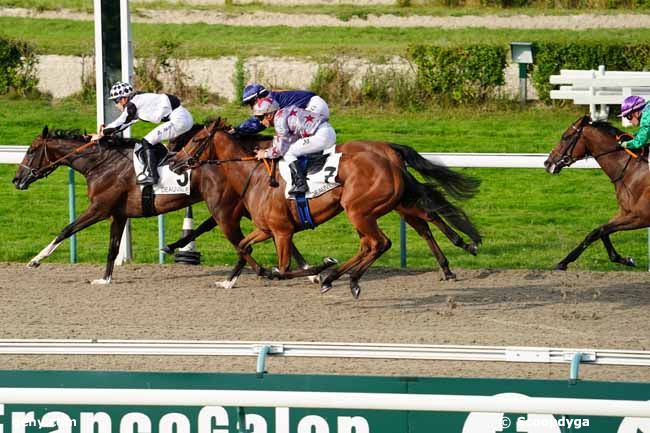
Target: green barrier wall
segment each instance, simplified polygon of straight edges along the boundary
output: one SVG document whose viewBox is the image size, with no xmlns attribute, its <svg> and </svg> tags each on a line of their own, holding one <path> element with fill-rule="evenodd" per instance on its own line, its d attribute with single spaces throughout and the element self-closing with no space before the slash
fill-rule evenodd
<svg viewBox="0 0 650 433">
<path fill-rule="evenodd" d="M 253 374 L 79 372 L 35 371 L 0 371 L 0 387 L 142 388 L 165 389 L 215 389 L 397 393 L 430 394 L 491 395 L 515 393 L 521 396 L 642 400 L 650 400 L 650 384 L 579 381 L 575 386 L 566 381 L 378 377 L 298 375 L 266 375 L 259 379 Z M 393 411 L 311 410 L 280 408 L 245 408 L 249 431 L 257 433 L 390 433 L 414 432 L 423 433 L 462 433 L 525 432 L 539 433 L 572 432 L 610 433 L 650 433 L 650 419 L 626 419 L 606 417 L 568 417 L 544 415 L 510 414 L 448 413 Z M 222 433 L 237 432 L 238 408 L 198 407 L 50 406 L 0 405 L 0 432 L 25 433 L 45 432 L 118 433 L 145 433 Z"/>
</svg>

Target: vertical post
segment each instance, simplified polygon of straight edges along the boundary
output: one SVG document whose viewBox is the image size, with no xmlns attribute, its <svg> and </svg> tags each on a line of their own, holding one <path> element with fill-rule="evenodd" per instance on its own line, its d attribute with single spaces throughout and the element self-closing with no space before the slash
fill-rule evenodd
<svg viewBox="0 0 650 433">
<path fill-rule="evenodd" d="M 111 85 L 118 81 L 129 81 L 132 74 L 132 59 L 130 35 L 130 25 L 128 9 L 128 0 L 94 0 L 95 44 L 96 94 L 97 126 L 108 123 L 118 117 L 120 113 L 113 103 L 106 98 Z M 123 235 L 119 253 L 115 263 L 119 265 L 131 259 L 130 223 L 126 224 Z"/>
<path fill-rule="evenodd" d="M 159 263 L 164 264 L 165 253 L 162 252 L 162 249 L 165 245 L 165 225 L 164 214 L 159 214 L 158 216 L 158 220 L 159 254 Z"/>
<path fill-rule="evenodd" d="M 69 206 L 69 219 L 70 223 L 74 222 L 76 218 L 76 208 L 75 185 L 75 181 L 74 170 L 69 167 L 68 178 Z M 70 238 L 70 263 L 77 263 L 77 242 L 76 235 L 72 235 Z"/>
<path fill-rule="evenodd" d="M 121 80 L 124 82 L 133 83 L 133 64 L 132 45 L 130 23 L 129 7 L 128 0 L 120 0 L 120 41 L 121 63 Z M 118 255 L 116 259 L 116 264 L 120 265 L 132 260 L 131 221 L 128 219 L 123 232 Z M 131 131 L 130 127 L 123 131 L 123 136 L 127 138 L 131 137 Z"/>
<path fill-rule="evenodd" d="M 407 253 L 406 230 L 406 225 L 404 219 L 400 218 L 400 268 L 406 268 L 407 264 Z"/>
<path fill-rule="evenodd" d="M 520 104 L 523 108 L 526 104 L 527 98 L 527 64 L 523 63 L 519 63 L 519 84 Z"/>
</svg>

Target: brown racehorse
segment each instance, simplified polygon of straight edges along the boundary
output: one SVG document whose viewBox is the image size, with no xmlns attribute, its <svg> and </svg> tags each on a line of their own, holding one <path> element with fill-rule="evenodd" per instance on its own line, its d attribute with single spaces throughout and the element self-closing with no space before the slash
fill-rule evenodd
<svg viewBox="0 0 650 433">
<path fill-rule="evenodd" d="M 72 223 L 65 227 L 53 241 L 29 262 L 29 267 L 37 267 L 43 259 L 49 256 L 67 238 L 79 231 L 105 219 L 111 218 L 110 237 L 107 261 L 104 278 L 92 281 L 96 284 L 111 283 L 114 261 L 118 253 L 122 234 L 127 218 L 144 217 L 140 187 L 136 185 L 132 159 L 133 155 L 132 147 L 133 141 L 107 137 L 102 139 L 100 143 L 90 143 L 88 136 L 82 135 L 77 131 L 58 131 L 51 133 L 46 126 L 42 133 L 32 142 L 12 182 L 19 189 L 27 189 L 30 184 L 49 175 L 60 165 L 69 166 L 86 176 L 90 206 Z M 229 241 L 236 247 L 244 237 L 240 227 L 240 221 L 247 211 L 240 205 L 239 196 L 225 181 L 223 173 L 215 166 L 205 166 L 191 173 L 191 194 L 157 195 L 154 204 L 156 213 L 160 214 L 183 208 L 194 203 L 205 200 L 211 214 Z M 231 288 L 246 262 L 240 260 L 227 279 L 220 285 Z M 206 129 L 201 125 L 196 125 L 185 138 L 189 138 L 199 130 Z M 295 256 L 301 266 L 306 263 L 294 247 Z"/>
<path fill-rule="evenodd" d="M 469 236 L 475 243 L 469 246 L 460 240 L 457 244 L 474 253 L 480 236 L 465 214 L 447 200 L 434 184 L 438 184 L 457 197 L 469 198 L 477 192 L 478 181 L 427 161 L 410 147 L 380 142 L 365 142 L 357 141 L 336 148 L 343 152 L 337 178 L 341 186 L 309 201 L 314 224 L 321 224 L 344 210 L 360 237 L 360 249 L 356 255 L 321 279 L 321 292 L 331 289 L 332 282 L 347 272 L 351 273 L 350 287 L 355 298 L 360 295 L 359 279 L 378 257 L 391 247 L 391 242 L 378 226 L 377 219 L 393 210 L 399 211 L 429 244 L 446 261 L 429 230 L 426 222 L 435 222 L 449 229 L 448 236 L 459 236 L 442 221 L 441 215 L 452 225 Z M 239 244 L 239 252 L 258 274 L 277 278 L 292 278 L 305 275 L 305 271 L 289 271 L 290 260 L 289 253 L 293 234 L 302 229 L 295 205 L 284 197 L 284 188 L 270 188 L 267 174 L 260 167 L 260 163 L 250 159 L 254 152 L 256 144 L 254 140 L 231 135 L 223 131 L 224 124 L 215 122 L 212 126 L 196 134 L 191 142 L 170 160 L 170 168 L 178 172 L 210 160 L 222 167 L 228 181 L 241 197 L 257 228 Z M 249 246 L 273 237 L 275 242 L 279 266 L 270 274 L 255 262 L 246 251 Z M 421 183 L 405 169 L 408 164 L 431 182 Z"/>
<path fill-rule="evenodd" d="M 551 152 L 544 164 L 548 173 L 557 174 L 561 169 L 589 156 L 593 157 L 614 185 L 620 211 L 606 223 L 591 231 L 579 245 L 557 264 L 556 270 L 566 270 L 569 263 L 574 262 L 588 246 L 598 239 L 602 240 L 611 261 L 629 266 L 635 266 L 634 260 L 629 257 L 623 257 L 615 250 L 609 236 L 617 231 L 638 229 L 650 226 L 650 177 L 648 173 L 648 161 L 624 150 L 619 144 L 620 139 L 627 134 L 606 122 L 595 122 L 587 115 L 574 122 L 564 133 L 560 141 Z"/>
</svg>

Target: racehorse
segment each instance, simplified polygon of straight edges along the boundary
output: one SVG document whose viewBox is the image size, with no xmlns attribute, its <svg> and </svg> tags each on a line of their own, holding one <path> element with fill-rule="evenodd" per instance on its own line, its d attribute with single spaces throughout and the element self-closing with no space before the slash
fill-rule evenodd
<svg viewBox="0 0 650 433">
<path fill-rule="evenodd" d="M 337 180 L 341 186 L 309 201 L 314 224 L 318 225 L 344 211 L 360 236 L 360 249 L 356 255 L 321 278 L 321 293 L 331 289 L 332 282 L 347 272 L 351 272 L 350 289 L 356 299 L 360 293 L 359 280 L 368 268 L 391 246 L 391 242 L 376 224 L 378 218 L 393 210 L 397 210 L 427 242 L 444 269 L 446 277 L 453 277 L 446 260 L 430 231 L 426 222 L 434 222 L 457 245 L 474 254 L 481 237 L 464 212 L 449 202 L 433 183 L 439 184 L 449 193 L 459 198 L 469 198 L 477 192 L 478 181 L 427 161 L 411 148 L 391 143 L 357 141 L 336 147 L 342 153 Z M 206 163 L 218 164 L 248 210 L 257 229 L 239 243 L 239 253 L 260 276 L 283 279 L 306 274 L 289 271 L 290 260 L 289 254 L 293 233 L 303 229 L 295 206 L 284 197 L 284 188 L 271 188 L 265 172 L 257 169 L 262 165 L 252 157 L 257 144 L 255 140 L 226 133 L 224 123 L 216 122 L 196 134 L 187 146 L 170 159 L 170 169 L 177 172 Z M 247 252 L 248 247 L 272 237 L 274 238 L 279 267 L 270 272 L 261 267 Z M 473 243 L 468 245 L 448 226 L 441 216 L 472 239 Z M 405 169 L 407 163 L 431 182 L 421 183 Z"/>
<path fill-rule="evenodd" d="M 607 222 L 591 231 L 579 245 L 557 264 L 556 270 L 566 270 L 568 265 L 577 259 L 587 247 L 595 241 L 601 239 L 612 262 L 635 267 L 635 261 L 630 257 L 622 257 L 615 249 L 610 239 L 610 235 L 618 231 L 639 229 L 650 226 L 650 181 L 647 158 L 642 158 L 619 145 L 620 139 L 628 134 L 605 122 L 592 120 L 589 115 L 585 115 L 572 124 L 563 134 L 560 141 L 550 153 L 544 164 L 548 173 L 555 174 L 579 160 L 589 156 L 593 157 L 614 185 L 619 209 L 618 213 Z"/>
<path fill-rule="evenodd" d="M 46 177 L 62 164 L 71 167 L 86 177 L 90 206 L 72 223 L 65 227 L 55 239 L 28 263 L 28 267 L 36 267 L 47 257 L 67 238 L 79 231 L 105 219 L 111 218 L 109 247 L 105 272 L 102 279 L 94 280 L 92 284 L 106 284 L 111 282 L 114 263 L 118 253 L 122 234 L 127 218 L 145 217 L 140 186 L 136 185 L 132 151 L 133 141 L 119 138 L 103 137 L 99 143 L 89 142 L 90 137 L 73 130 L 58 130 L 51 133 L 46 126 L 40 135 L 33 140 L 12 182 L 17 188 L 23 190 L 36 180 Z M 190 178 L 190 194 L 156 195 L 154 203 L 155 215 L 180 209 L 200 201 L 205 200 L 212 217 L 229 241 L 236 247 L 244 237 L 240 227 L 240 219 L 246 215 L 246 209 L 240 205 L 237 194 L 225 181 L 222 172 L 213 166 L 204 166 L 192 172 Z M 233 286 L 246 262 L 241 259 L 221 286 L 228 288 Z M 177 142 L 186 141 L 199 130 L 205 129 L 203 125 L 196 125 L 186 135 L 178 138 Z M 292 246 L 293 253 L 300 266 L 306 266 L 301 254 Z"/>
</svg>

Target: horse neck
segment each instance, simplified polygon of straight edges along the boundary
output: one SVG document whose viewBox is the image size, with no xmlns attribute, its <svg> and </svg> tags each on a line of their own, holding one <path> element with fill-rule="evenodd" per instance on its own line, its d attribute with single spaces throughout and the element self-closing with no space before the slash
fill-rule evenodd
<svg viewBox="0 0 650 433">
<path fill-rule="evenodd" d="M 212 153 L 218 160 L 226 160 L 237 159 L 252 156 L 246 151 L 245 147 L 240 144 L 235 137 L 223 132 L 218 132 L 213 139 Z M 223 170 L 230 183 L 237 193 L 241 195 L 251 180 L 252 172 L 258 164 L 253 161 L 246 161 L 244 162 L 227 162 L 220 165 Z"/>
<path fill-rule="evenodd" d="M 595 132 L 595 138 L 589 140 L 588 148 L 591 154 L 604 172 L 606 173 L 611 180 L 615 180 L 622 175 L 626 165 L 629 163 L 630 157 L 627 153 L 621 150 L 617 150 L 616 138 L 597 130 Z"/>
<path fill-rule="evenodd" d="M 102 164 L 106 159 L 105 152 L 99 151 L 99 144 L 95 144 L 84 150 L 79 153 L 75 153 L 75 150 L 86 143 L 85 141 L 68 139 L 58 139 L 57 146 L 48 147 L 48 154 L 52 163 L 62 157 L 66 157 L 59 164 L 70 167 L 77 171 L 86 177 L 98 166 Z"/>
</svg>

